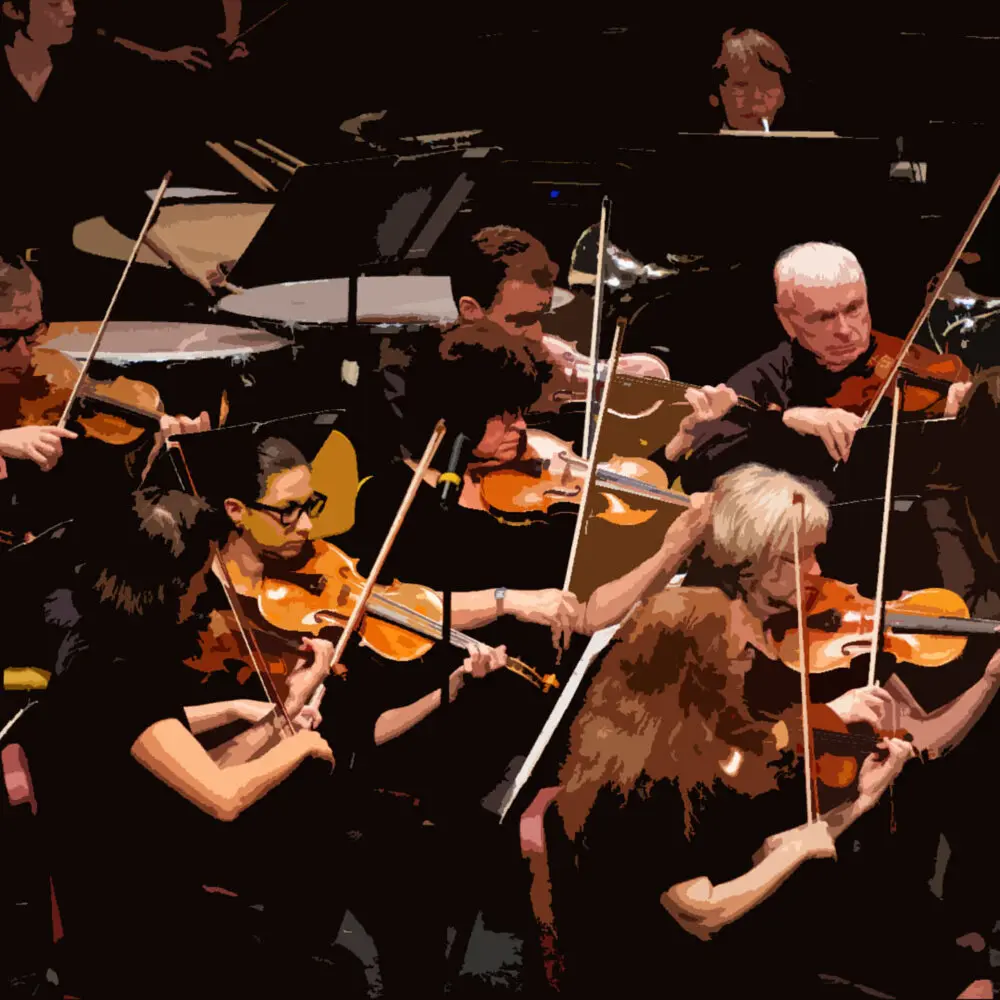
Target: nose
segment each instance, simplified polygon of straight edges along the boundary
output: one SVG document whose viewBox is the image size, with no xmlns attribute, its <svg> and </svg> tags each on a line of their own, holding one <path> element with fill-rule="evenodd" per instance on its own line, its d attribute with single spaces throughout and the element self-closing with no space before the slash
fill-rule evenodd
<svg viewBox="0 0 1000 1000">
<path fill-rule="evenodd" d="M 806 569 L 806 575 L 816 577 L 823 575 L 818 561 L 814 556 L 807 562 Z"/>
<path fill-rule="evenodd" d="M 307 512 L 303 511 L 300 516 L 297 524 L 296 529 L 299 534 L 307 535 L 312 531 L 313 523 Z"/>
</svg>

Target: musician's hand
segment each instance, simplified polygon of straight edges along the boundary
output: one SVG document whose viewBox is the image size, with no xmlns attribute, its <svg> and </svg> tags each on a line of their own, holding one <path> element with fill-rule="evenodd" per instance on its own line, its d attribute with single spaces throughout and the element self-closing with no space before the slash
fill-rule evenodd
<svg viewBox="0 0 1000 1000">
<path fill-rule="evenodd" d="M 882 741 L 877 745 L 888 754 L 881 761 L 878 754 L 872 754 L 863 762 L 858 779 L 858 805 L 863 810 L 870 809 L 876 804 L 907 762 L 916 756 L 916 751 L 910 742 L 894 738 Z"/>
<path fill-rule="evenodd" d="M 786 426 L 800 434 L 820 437 L 834 461 L 846 461 L 849 457 L 855 434 L 862 422 L 862 417 L 841 409 L 833 408 L 794 407 L 785 411 L 783 415 L 783 421 Z"/>
<path fill-rule="evenodd" d="M 333 753 L 326 740 L 317 732 L 306 729 L 301 729 L 291 738 L 297 742 L 302 758 L 315 757 L 328 761 L 332 764 L 336 764 Z"/>
<path fill-rule="evenodd" d="M 187 45 L 158 53 L 158 61 L 177 63 L 192 72 L 197 72 L 199 67 L 211 69 L 212 65 L 208 58 L 208 52 L 203 48 Z"/>
<path fill-rule="evenodd" d="M 553 643 L 558 650 L 567 648 L 578 623 L 581 619 L 583 611 L 575 595 L 567 591 L 561 591 L 554 588 L 534 591 L 508 591 L 505 600 L 506 609 L 521 621 L 549 626 L 552 630 Z"/>
<path fill-rule="evenodd" d="M 249 55 L 249 51 L 245 43 L 240 40 L 233 45 L 228 58 L 231 60 L 248 57 Z"/>
<path fill-rule="evenodd" d="M 73 440 L 79 436 L 74 432 L 54 426 L 27 426 L 0 431 L 0 454 L 8 458 L 23 459 L 33 461 L 44 471 L 51 471 L 63 454 L 62 439 Z"/>
<path fill-rule="evenodd" d="M 955 417 L 972 387 L 972 382 L 962 382 L 951 384 L 948 391 L 945 409 L 945 416 L 950 417 Z"/>
<path fill-rule="evenodd" d="M 471 650 L 461 666 L 450 674 L 449 683 L 450 700 L 454 701 L 468 678 L 481 679 L 488 674 L 504 667 L 507 659 L 506 646 L 502 646 L 494 649 L 487 647 L 477 647 Z"/>
<path fill-rule="evenodd" d="M 992 655 L 989 661 L 984 672 L 986 677 L 994 681 L 1000 680 L 1000 649 Z M 1000 632 L 1000 627 L 995 631 Z"/>
<path fill-rule="evenodd" d="M 313 708 L 307 705 L 294 717 L 292 721 L 296 728 L 300 730 L 317 730 L 322 722 L 322 716 L 318 708 Z"/>
<path fill-rule="evenodd" d="M 160 420 L 161 432 L 164 438 L 190 433 L 207 431 L 211 429 L 211 423 L 207 411 L 202 411 L 196 420 L 183 415 L 174 416 L 170 415 L 163 415 Z"/>
<path fill-rule="evenodd" d="M 694 440 L 694 433 L 698 425 L 722 418 L 738 401 L 738 397 L 734 390 L 724 384 L 713 386 L 706 385 L 700 389 L 690 388 L 685 391 L 685 399 L 692 407 L 692 412 L 683 418 L 677 432 L 665 448 L 666 459 L 673 462 L 689 450 Z"/>
<path fill-rule="evenodd" d="M 328 640 L 310 637 L 302 638 L 301 649 L 312 652 L 312 662 L 305 658 L 298 661 L 292 671 L 288 676 L 285 706 L 290 717 L 295 718 L 303 709 L 317 687 L 328 675 L 332 666 L 334 647 Z"/>
<path fill-rule="evenodd" d="M 690 494 L 690 507 L 678 516 L 665 533 L 664 545 L 680 543 L 685 550 L 690 550 L 704 537 L 710 525 L 715 495 L 709 492 Z"/>
<path fill-rule="evenodd" d="M 883 728 L 883 722 L 895 702 L 890 693 L 881 687 L 873 685 L 851 690 L 827 704 L 846 723 L 867 723 L 876 728 Z"/>
</svg>

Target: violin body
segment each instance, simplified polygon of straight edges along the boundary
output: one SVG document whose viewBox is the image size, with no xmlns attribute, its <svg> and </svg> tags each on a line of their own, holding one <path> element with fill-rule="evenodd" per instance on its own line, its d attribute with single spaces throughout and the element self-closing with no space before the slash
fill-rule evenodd
<svg viewBox="0 0 1000 1000">
<path fill-rule="evenodd" d="M 808 709 L 809 724 L 812 731 L 815 773 L 818 782 L 830 789 L 847 789 L 856 781 L 862 763 L 869 754 L 879 752 L 878 743 L 888 738 L 911 739 L 910 734 L 902 730 L 877 730 L 866 723 L 846 724 L 830 706 L 820 703 L 812 703 Z M 778 750 L 792 749 L 798 756 L 804 755 L 805 747 L 801 717 L 797 717 L 790 728 L 784 721 L 778 723 L 771 734 Z"/>
<path fill-rule="evenodd" d="M 901 407 L 904 412 L 941 416 L 944 412 L 948 390 L 951 384 L 971 380 L 971 373 L 959 357 L 948 354 L 941 354 L 917 345 L 911 345 L 899 369 L 904 385 Z M 864 374 L 854 375 L 845 379 L 837 393 L 827 399 L 828 405 L 861 415 L 865 413 L 892 373 L 896 360 L 904 346 L 904 340 L 873 330 L 871 336 L 875 344 L 875 349 Z"/>
<path fill-rule="evenodd" d="M 147 383 L 120 376 L 110 382 L 96 382 L 87 378 L 81 388 L 80 398 L 108 404 L 111 412 L 101 412 L 88 416 L 77 416 L 76 420 L 87 436 L 115 445 L 129 445 L 139 439 L 151 423 L 164 413 L 164 405 L 156 388 Z M 79 365 L 59 351 L 38 347 L 33 353 L 32 367 L 22 382 L 18 426 L 51 425 L 58 423 L 80 374 Z"/>
<path fill-rule="evenodd" d="M 571 444 L 543 431 L 532 429 L 527 432 L 526 447 L 520 459 L 503 467 L 490 470 L 480 480 L 480 492 L 484 507 L 495 516 L 506 521 L 520 522 L 544 519 L 559 513 L 578 514 L 585 489 L 588 463 L 574 452 Z M 669 491 L 668 475 L 659 465 L 640 459 L 624 459 L 616 456 L 599 467 L 597 481 L 599 487 L 601 469 L 607 469 L 629 478 L 633 483 Z M 596 516 L 613 524 L 623 526 L 643 524 L 655 516 L 656 508 L 638 511 L 613 494 L 602 493 L 608 504 L 607 509 Z"/>
<path fill-rule="evenodd" d="M 942 666 L 958 658 L 965 649 L 968 633 L 992 631 L 997 623 L 974 621 L 960 596 L 944 589 L 932 588 L 910 593 L 897 600 L 886 602 L 885 650 L 901 662 L 927 667 Z M 810 674 L 848 667 L 853 658 L 870 652 L 874 634 L 874 601 L 859 594 L 856 586 L 820 578 L 810 582 L 806 596 L 806 636 Z M 779 640 L 775 632 L 780 659 L 793 670 L 800 670 L 798 630 L 791 626 Z M 910 632 L 911 628 L 927 628 L 926 632 Z"/>
<path fill-rule="evenodd" d="M 285 631 L 318 635 L 328 627 L 345 627 L 367 582 L 357 570 L 357 561 L 327 542 L 313 542 L 315 554 L 302 568 L 282 579 L 264 579 L 258 595 L 258 608 L 264 619 L 276 627 Z M 362 643 L 387 659 L 403 663 L 420 658 L 432 648 L 434 640 L 368 614 L 363 618 L 359 630 Z M 390 586 L 375 586 L 370 605 L 386 602 L 439 623 L 442 616 L 441 600 L 436 593 L 422 585 L 394 583 Z"/>
<path fill-rule="evenodd" d="M 199 634 L 200 654 L 185 661 L 186 665 L 206 675 L 204 681 L 213 673 L 220 672 L 234 673 L 239 684 L 244 684 L 255 671 L 253 664 L 242 640 L 232 610 L 212 611 L 208 627 Z M 254 640 L 269 673 L 273 676 L 287 676 L 303 653 L 294 649 L 292 642 L 277 642 L 273 636 L 257 628 L 248 621 Z"/>
</svg>

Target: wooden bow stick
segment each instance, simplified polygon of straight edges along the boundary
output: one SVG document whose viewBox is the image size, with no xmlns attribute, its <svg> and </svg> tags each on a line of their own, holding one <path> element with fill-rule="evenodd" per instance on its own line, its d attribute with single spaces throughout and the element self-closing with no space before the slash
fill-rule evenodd
<svg viewBox="0 0 1000 1000">
<path fill-rule="evenodd" d="M 345 626 L 335 649 L 333 660 L 334 669 L 339 665 L 351 636 L 361 621 L 376 583 L 423 479 L 437 451 L 446 432 L 445 421 L 439 420 L 414 473 L 408 488 L 366 581 L 365 585 Z M 309 707 L 317 708 L 325 690 L 320 684 L 309 703 Z"/>
<path fill-rule="evenodd" d="M 139 235 L 135 242 L 85 361 L 82 365 L 76 381 L 57 425 L 61 429 L 65 429 L 73 406 L 87 377 L 90 366 L 100 348 L 109 320 L 127 276 L 153 223 L 173 173 L 169 170 L 164 176 Z"/>
</svg>

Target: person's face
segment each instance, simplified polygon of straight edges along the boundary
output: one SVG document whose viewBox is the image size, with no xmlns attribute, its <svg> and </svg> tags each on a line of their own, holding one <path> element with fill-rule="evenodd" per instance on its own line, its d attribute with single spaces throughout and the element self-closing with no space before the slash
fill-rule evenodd
<svg viewBox="0 0 1000 1000">
<path fill-rule="evenodd" d="M 14 384 L 30 367 L 33 346 L 44 331 L 40 284 L 33 277 L 31 291 L 15 294 L 8 310 L 0 312 L 0 384 Z"/>
<path fill-rule="evenodd" d="M 483 437 L 473 453 L 479 458 L 501 462 L 514 461 L 522 452 L 527 426 L 522 415 L 506 414 L 492 418 L 487 422 Z"/>
<path fill-rule="evenodd" d="M 313 524 L 307 511 L 295 506 L 308 503 L 313 494 L 310 470 L 307 465 L 294 467 L 272 475 L 269 479 L 267 489 L 254 506 L 232 499 L 226 500 L 225 507 L 234 523 L 241 528 L 259 553 L 281 559 L 293 558 L 301 552 L 309 537 Z"/>
<path fill-rule="evenodd" d="M 774 612 L 797 606 L 797 585 L 795 569 L 795 553 L 790 545 L 787 550 L 773 553 L 757 579 L 752 596 L 758 613 L 766 611 Z M 804 540 L 800 557 L 803 577 L 818 577 L 822 573 L 816 554 L 816 549 L 826 541 L 826 530 Z"/>
<path fill-rule="evenodd" d="M 31 0 L 26 33 L 32 40 L 46 46 L 54 46 L 66 44 L 72 40 L 75 17 L 75 7 L 74 0 Z"/>
<path fill-rule="evenodd" d="M 720 88 L 720 96 L 729 128 L 747 131 L 763 131 L 762 119 L 767 119 L 769 127 L 773 128 L 774 118 L 785 102 L 785 94 L 779 73 L 766 67 L 758 62 L 730 67 L 728 78 Z"/>
<path fill-rule="evenodd" d="M 790 300 L 776 305 L 776 312 L 787 334 L 815 356 L 821 365 L 832 371 L 843 370 L 866 351 L 870 342 L 871 322 L 865 281 L 860 281 L 827 287 L 807 288 L 792 286 Z"/>
</svg>

